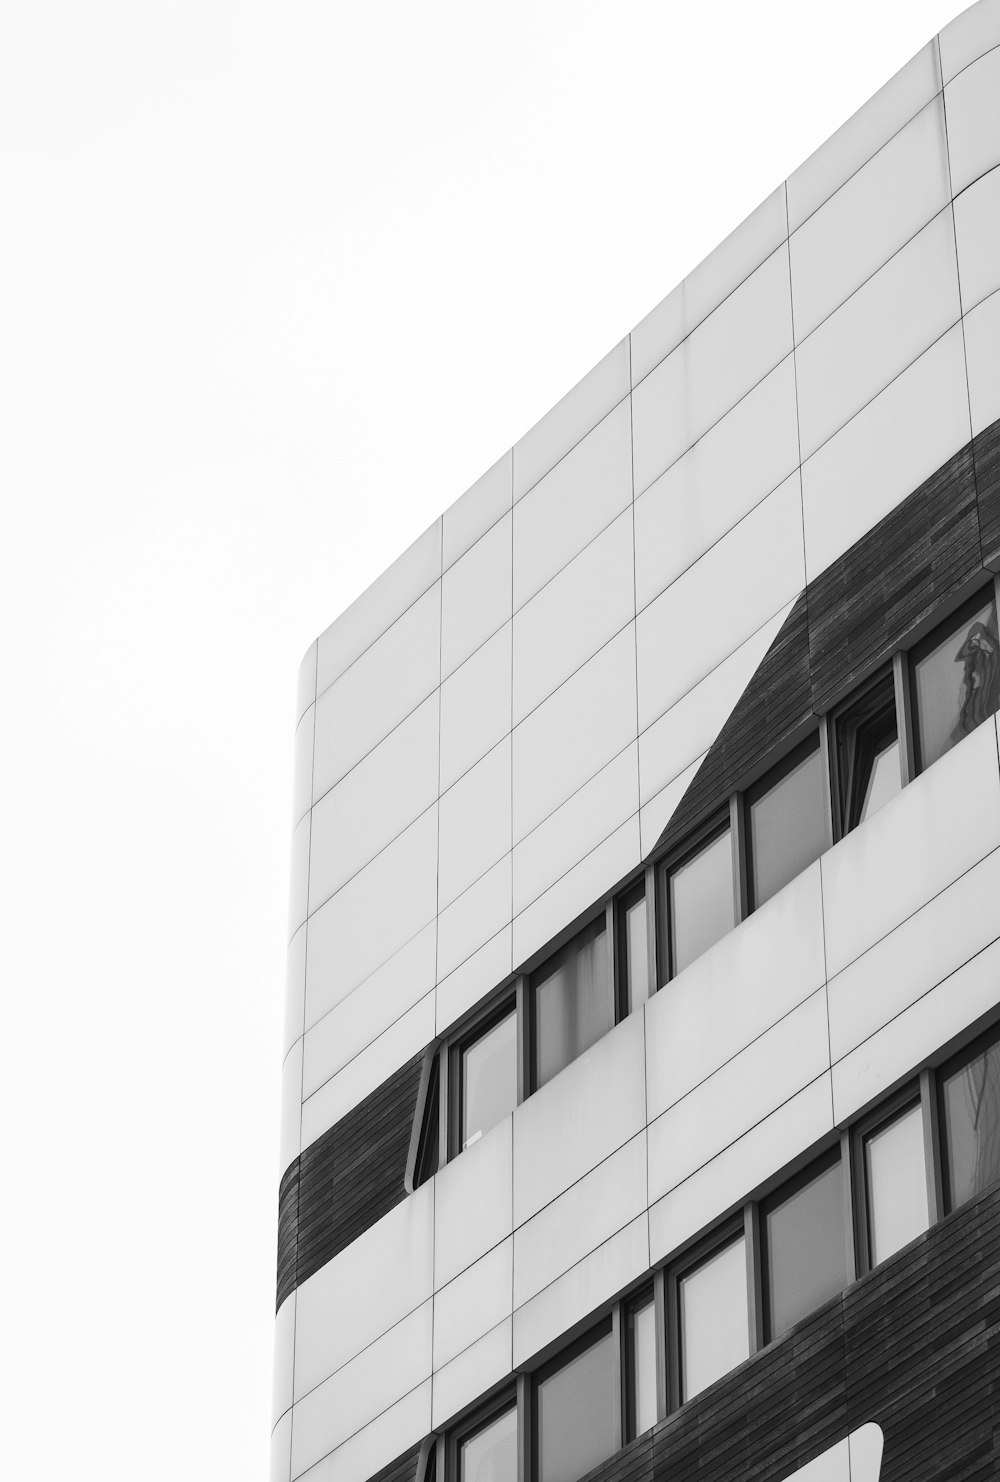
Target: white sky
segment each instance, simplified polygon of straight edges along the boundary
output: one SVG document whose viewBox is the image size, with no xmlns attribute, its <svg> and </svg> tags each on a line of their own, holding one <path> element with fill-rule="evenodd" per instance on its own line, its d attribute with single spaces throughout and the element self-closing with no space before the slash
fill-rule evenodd
<svg viewBox="0 0 1000 1482">
<path fill-rule="evenodd" d="M 957 0 L 765 0 L 692 4 L 537 0 L 473 3 L 308 3 L 7 0 L 0 17 L 0 458 L 4 724 L 5 1031 L 1 1090 L 5 1139 L 4 1473 L 15 1478 L 263 1479 L 267 1475 L 278 1149 L 279 1083 L 294 688 L 299 658 L 313 637 L 817 145 L 962 7 Z"/>
</svg>

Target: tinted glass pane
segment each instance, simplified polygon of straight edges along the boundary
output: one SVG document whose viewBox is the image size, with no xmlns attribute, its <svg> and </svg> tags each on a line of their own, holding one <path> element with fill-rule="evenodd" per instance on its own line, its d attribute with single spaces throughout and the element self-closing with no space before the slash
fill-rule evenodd
<svg viewBox="0 0 1000 1482">
<path fill-rule="evenodd" d="M 899 750 L 898 740 L 894 739 L 875 756 L 868 778 L 860 813 L 859 823 L 870 817 L 901 790 Z"/>
<path fill-rule="evenodd" d="M 641 1434 L 657 1423 L 655 1303 L 651 1294 L 647 1300 L 630 1308 L 627 1315 L 629 1439 Z"/>
<path fill-rule="evenodd" d="M 918 1103 L 865 1140 L 865 1170 L 868 1210 L 870 1263 L 875 1265 L 886 1259 L 924 1231 L 929 1225 L 921 1107 Z"/>
<path fill-rule="evenodd" d="M 516 1013 L 512 1010 L 505 1018 L 488 1030 L 464 1050 L 462 1058 L 462 1093 L 463 1097 L 461 1138 L 463 1150 L 495 1125 L 517 1105 Z"/>
<path fill-rule="evenodd" d="M 536 1395 L 537 1452 L 540 1482 L 574 1482 L 614 1452 L 618 1447 L 617 1424 L 618 1395 L 614 1371 L 613 1337 L 610 1329 L 594 1343 L 538 1384 Z"/>
<path fill-rule="evenodd" d="M 943 1080 L 942 1094 L 945 1124 L 948 1206 L 950 1210 L 972 1198 L 1000 1177 L 1000 1044 L 994 1044 L 974 1057 L 964 1066 Z"/>
<path fill-rule="evenodd" d="M 819 856 L 827 844 L 820 754 L 818 746 L 752 803 L 750 809 L 750 825 L 754 904 L 760 906 Z"/>
<path fill-rule="evenodd" d="M 958 626 L 951 628 L 913 668 L 915 701 L 921 766 L 927 767 L 996 711 L 1000 702 L 1000 647 L 997 640 L 997 617 L 995 603 L 990 599 Z"/>
<path fill-rule="evenodd" d="M 517 1413 L 515 1405 L 460 1444 L 459 1451 L 459 1466 L 461 1482 L 517 1482 Z"/>
<path fill-rule="evenodd" d="M 769 1337 L 775 1338 L 845 1287 L 846 1281 L 845 1219 L 840 1161 L 819 1172 L 797 1191 L 770 1207 L 764 1215 L 769 1303 Z"/>
<path fill-rule="evenodd" d="M 670 874 L 669 909 L 671 948 L 671 973 L 677 974 L 735 926 L 732 855 L 729 829 Z"/>
<path fill-rule="evenodd" d="M 535 1086 L 540 1086 L 588 1048 L 613 1026 L 613 1006 L 605 925 L 603 916 L 541 970 L 534 980 Z"/>
<path fill-rule="evenodd" d="M 648 967 L 646 901 L 644 895 L 627 907 L 624 913 L 624 928 L 628 1010 L 632 1010 L 648 998 L 650 990 Z"/>
<path fill-rule="evenodd" d="M 749 1353 L 748 1309 L 745 1240 L 741 1237 L 710 1258 L 679 1282 L 682 1399 L 689 1399 L 741 1362 Z"/>
</svg>

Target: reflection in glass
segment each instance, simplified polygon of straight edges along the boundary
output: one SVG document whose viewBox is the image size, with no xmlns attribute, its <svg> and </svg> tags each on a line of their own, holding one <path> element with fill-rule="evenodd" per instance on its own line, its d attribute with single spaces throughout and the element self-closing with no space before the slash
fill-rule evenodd
<svg viewBox="0 0 1000 1482">
<path fill-rule="evenodd" d="M 942 1080 L 942 1096 L 945 1130 L 947 1199 L 949 1212 L 974 1197 L 1000 1177 L 1000 1041 L 977 1053 L 959 1069 Z"/>
<path fill-rule="evenodd" d="M 931 640 L 933 646 L 913 666 L 914 697 L 921 769 L 929 766 L 998 709 L 1000 702 L 1000 648 L 995 600 L 991 597 L 944 635 Z"/>
<path fill-rule="evenodd" d="M 624 907 L 622 915 L 624 960 L 627 1001 L 627 1011 L 631 1012 L 649 997 L 650 989 L 648 963 L 646 902 L 644 893 Z"/>
<path fill-rule="evenodd" d="M 901 783 L 893 677 L 888 671 L 871 685 L 838 716 L 836 722 L 836 754 L 839 787 L 840 831 L 845 834 L 876 812 L 900 790 Z"/>
<path fill-rule="evenodd" d="M 778 1336 L 844 1288 L 847 1278 L 844 1205 L 840 1159 L 811 1176 L 807 1182 L 769 1206 L 764 1213 L 770 1340 Z"/>
<path fill-rule="evenodd" d="M 566 1363 L 538 1383 L 536 1393 L 537 1482 L 575 1482 L 618 1449 L 618 1391 L 615 1381 L 614 1342 L 609 1322 L 602 1329 L 598 1337 Z"/>
<path fill-rule="evenodd" d="M 626 1334 L 628 1439 L 633 1439 L 653 1426 L 657 1419 L 656 1348 L 656 1327 L 654 1295 L 650 1294 L 634 1303 L 626 1310 Z"/>
<path fill-rule="evenodd" d="M 461 1075 L 462 1097 L 461 1145 L 464 1149 L 493 1127 L 517 1105 L 517 1069 L 516 1014 L 513 1010 L 463 1050 Z"/>
<path fill-rule="evenodd" d="M 703 953 L 735 925 L 732 853 L 729 828 L 669 875 L 670 971 L 674 976 Z"/>
<path fill-rule="evenodd" d="M 614 1015 L 605 918 L 601 916 L 534 975 L 532 981 L 534 1017 L 534 1086 L 539 1088 L 613 1027 Z"/>
<path fill-rule="evenodd" d="M 742 1235 L 679 1280 L 682 1400 L 688 1400 L 749 1356 L 748 1306 L 745 1239 Z"/>
<path fill-rule="evenodd" d="M 490 1421 L 461 1443 L 459 1449 L 459 1466 L 460 1482 L 517 1482 L 517 1410 L 515 1405 Z"/>
<path fill-rule="evenodd" d="M 929 1222 L 921 1106 L 918 1102 L 864 1140 L 864 1158 L 868 1219 L 869 1261 L 872 1267 L 886 1259 L 927 1229 Z"/>
<path fill-rule="evenodd" d="M 808 753 L 773 783 L 764 782 L 765 789 L 749 804 L 750 840 L 754 906 L 760 906 L 817 858 L 826 846 L 826 827 L 820 754 L 817 742 Z"/>
</svg>

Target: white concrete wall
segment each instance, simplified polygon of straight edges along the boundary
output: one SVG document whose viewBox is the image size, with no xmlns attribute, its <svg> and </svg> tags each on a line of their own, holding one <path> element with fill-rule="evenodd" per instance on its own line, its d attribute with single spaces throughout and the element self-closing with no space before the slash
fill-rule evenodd
<svg viewBox="0 0 1000 1482">
<path fill-rule="evenodd" d="M 403 555 L 311 648 L 300 671 L 281 1168 L 641 862 L 801 589 L 1000 411 L 1000 3 L 983 0 L 929 44 Z M 996 1001 L 1000 967 L 987 904 L 1000 884 L 1000 790 L 996 724 L 985 725 L 437 1177 L 299 1288 L 278 1315 L 273 1476 L 361 1481 L 674 1249 Z"/>
</svg>

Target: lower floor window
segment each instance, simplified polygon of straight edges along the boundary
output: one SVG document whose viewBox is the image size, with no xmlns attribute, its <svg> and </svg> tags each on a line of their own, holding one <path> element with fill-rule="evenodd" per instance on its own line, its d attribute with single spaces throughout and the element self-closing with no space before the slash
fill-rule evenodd
<svg viewBox="0 0 1000 1482">
<path fill-rule="evenodd" d="M 768 1338 L 776 1338 L 846 1286 L 847 1275 L 845 1209 L 840 1156 L 812 1167 L 763 1206 Z"/>
<path fill-rule="evenodd" d="M 682 1400 L 689 1399 L 748 1357 L 750 1352 L 748 1319 L 746 1245 L 744 1235 L 739 1236 L 678 1279 L 678 1296 L 680 1336 L 680 1391 Z"/>
<path fill-rule="evenodd" d="M 610 1319 L 587 1337 L 536 1381 L 534 1394 L 536 1482 L 574 1482 L 615 1452 L 621 1445 L 619 1399 L 613 1326 Z"/>
<path fill-rule="evenodd" d="M 518 1469 L 517 1446 L 518 1423 L 516 1403 L 480 1426 L 459 1442 L 458 1450 L 458 1468 L 460 1482 L 517 1482 Z"/>
<path fill-rule="evenodd" d="M 941 1105 L 944 1127 L 944 1169 L 947 1207 L 949 1211 L 970 1200 L 1000 1177 L 1000 1041 L 995 1040 L 962 1059 L 941 1078 Z"/>
</svg>

